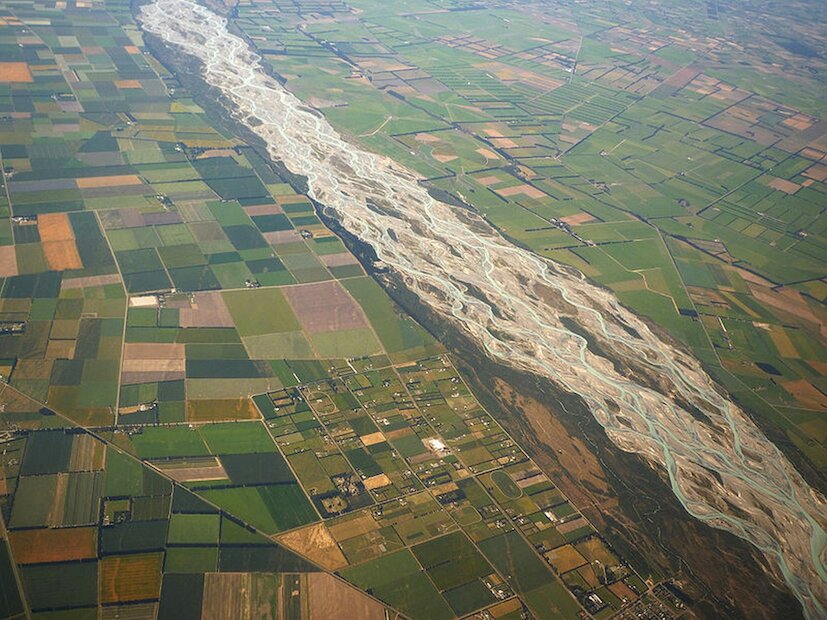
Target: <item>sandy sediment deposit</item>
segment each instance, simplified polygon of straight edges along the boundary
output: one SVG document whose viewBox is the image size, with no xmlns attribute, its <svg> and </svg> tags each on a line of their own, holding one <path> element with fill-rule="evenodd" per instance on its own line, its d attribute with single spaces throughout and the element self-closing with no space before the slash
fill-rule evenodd
<svg viewBox="0 0 827 620">
<path fill-rule="evenodd" d="M 548 377 L 568 391 L 579 394 L 610 437 L 622 449 L 640 454 L 654 467 L 665 471 L 676 496 L 693 516 L 754 543 L 773 563 L 812 618 L 824 617 L 827 586 L 825 563 L 827 501 L 807 484 L 787 460 L 738 407 L 720 393 L 697 360 L 657 336 L 609 292 L 593 285 L 578 271 L 541 258 L 508 242 L 473 213 L 438 202 L 421 186 L 416 175 L 391 160 L 344 141 L 319 111 L 310 109 L 261 69 L 258 57 L 242 39 L 228 32 L 226 19 L 189 0 L 158 0 L 141 8 L 142 27 L 202 62 L 204 80 L 222 92 L 239 120 L 268 144 L 272 158 L 282 160 L 290 171 L 307 176 L 312 197 L 321 202 L 346 230 L 374 248 L 377 255 L 424 303 L 454 323 L 496 359 L 525 371 Z"/>
</svg>

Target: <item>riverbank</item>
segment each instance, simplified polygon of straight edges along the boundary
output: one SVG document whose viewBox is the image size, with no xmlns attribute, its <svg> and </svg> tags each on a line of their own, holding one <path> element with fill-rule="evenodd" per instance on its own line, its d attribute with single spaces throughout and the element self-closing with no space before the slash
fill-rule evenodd
<svg viewBox="0 0 827 620">
<path fill-rule="evenodd" d="M 268 144 L 270 154 L 294 171 L 306 172 L 313 197 L 333 210 L 343 227 L 377 253 L 421 303 L 475 342 L 490 359 L 508 363 L 515 371 L 542 376 L 581 396 L 610 439 L 623 450 L 639 453 L 656 469 L 665 465 L 673 492 L 693 515 L 718 527 L 737 532 L 778 560 L 785 577 L 806 603 L 818 605 L 808 588 L 823 589 L 819 552 L 824 533 L 817 521 L 824 499 L 810 495 L 803 481 L 740 411 L 721 397 L 696 362 L 663 342 L 604 291 L 501 240 L 494 232 L 473 228 L 450 207 L 436 201 L 418 185 L 415 177 L 392 162 L 349 146 L 318 116 L 306 112 L 273 78 L 256 69 L 256 57 L 213 15 L 181 0 L 163 0 L 163 13 L 156 2 L 143 12 L 157 33 L 201 58 L 208 80 L 238 113 L 238 119 Z M 600 344 L 597 351 L 588 340 L 566 328 L 563 315 L 577 321 Z M 618 360 L 646 374 L 643 386 L 617 372 Z M 690 409 L 696 406 L 712 423 L 699 422 Z M 775 514 L 768 520 L 762 508 L 769 505 Z M 797 527 L 780 528 L 785 520 Z"/>
</svg>

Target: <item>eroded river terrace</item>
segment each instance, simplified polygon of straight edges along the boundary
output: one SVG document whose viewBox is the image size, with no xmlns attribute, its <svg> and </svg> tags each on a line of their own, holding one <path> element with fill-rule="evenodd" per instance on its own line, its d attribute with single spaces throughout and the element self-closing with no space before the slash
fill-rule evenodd
<svg viewBox="0 0 827 620">
<path fill-rule="evenodd" d="M 262 69 L 259 58 L 243 39 L 229 32 L 226 19 L 189 0 L 156 0 L 140 9 L 144 29 L 201 62 L 204 80 L 222 93 L 236 117 L 267 144 L 272 158 L 282 161 L 290 171 L 307 177 L 311 196 L 327 208 L 346 230 L 374 248 L 377 255 L 423 303 L 452 322 L 496 360 L 548 378 L 566 390 L 580 395 L 617 447 L 643 456 L 652 467 L 665 472 L 676 496 L 693 516 L 749 541 L 770 559 L 811 618 L 825 617 L 827 594 L 826 550 L 827 502 L 802 477 L 738 406 L 724 396 L 694 358 L 660 338 L 607 291 L 592 284 L 578 271 L 543 259 L 508 242 L 474 213 L 436 201 L 420 184 L 417 175 L 389 159 L 345 141 L 318 111 L 311 110 Z"/>
</svg>

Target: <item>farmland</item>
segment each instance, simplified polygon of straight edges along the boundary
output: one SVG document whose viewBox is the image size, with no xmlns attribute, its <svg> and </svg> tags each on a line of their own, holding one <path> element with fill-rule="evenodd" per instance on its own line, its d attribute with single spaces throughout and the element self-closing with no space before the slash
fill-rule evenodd
<svg viewBox="0 0 827 620">
<path fill-rule="evenodd" d="M 593 592 L 601 603 L 591 611 L 604 618 L 647 593 L 649 586 L 574 507 L 554 485 L 472 396 L 442 347 L 392 301 L 318 217 L 310 200 L 252 147 L 218 126 L 177 79 L 146 53 L 125 5 L 75 7 L 62 11 L 25 3 L 3 14 L 2 44 L 18 56 L 1 93 L 0 155 L 4 169 L 1 313 L 4 325 L 20 325 L 1 335 L 4 520 L 8 530 L 3 548 L 2 617 L 25 614 L 186 617 L 314 617 L 329 612 L 333 591 L 367 616 L 452 617 L 491 609 L 498 617 L 530 612 L 539 617 L 567 617 Z M 615 582 L 627 588 L 627 599 L 610 598 L 605 581 L 573 590 L 542 555 L 569 540 L 592 540 L 618 561 Z M 522 571 L 501 565 L 500 546 L 519 549 Z M 489 488 L 493 472 L 501 486 L 514 479 L 508 498 Z M 572 535 L 552 534 L 569 522 L 581 524 Z"/>
<path fill-rule="evenodd" d="M 652 320 L 690 348 L 728 389 L 734 392 L 812 479 L 823 480 L 827 457 L 819 391 L 823 381 L 824 263 L 827 247 L 824 235 L 824 105 L 813 94 L 823 88 L 823 74 L 805 77 L 802 69 L 784 88 L 767 75 L 759 79 L 749 54 L 759 46 L 739 12 L 730 16 L 741 52 L 723 51 L 717 19 L 693 8 L 656 17 L 631 9 L 642 21 L 632 28 L 613 9 L 526 7 L 511 2 L 496 10 L 431 12 L 427 2 L 413 3 L 404 16 L 395 16 L 380 3 L 369 0 L 326 5 L 330 19 L 306 19 L 282 7 L 239 2 L 236 25 L 255 40 L 267 63 L 299 97 L 321 108 L 337 130 L 372 150 L 388 154 L 421 173 L 431 186 L 469 204 L 511 239 L 547 257 L 572 265 L 616 292 L 623 303 Z M 803 61 L 773 43 L 762 51 L 799 70 Z M 706 43 L 690 45 L 679 27 L 688 24 Z M 785 28 L 807 30 L 797 14 L 784 17 Z M 354 8 L 359 17 L 341 21 Z"/>
<path fill-rule="evenodd" d="M 219 116 L 199 83 L 147 42 L 127 2 L 20 2 L 0 6 L 0 376 L 0 509 L 0 618 L 323 618 L 344 600 L 359 618 L 611 617 L 657 607 L 679 614 L 673 593 L 684 586 L 718 603 L 680 567 L 626 553 L 611 514 L 597 527 L 591 502 L 571 494 L 514 436 L 516 407 L 501 419 L 475 396 L 455 357 L 388 295 L 318 212 L 303 183 L 269 160 L 263 146 Z M 742 63 L 755 43 L 733 52 L 702 15 L 649 17 L 637 29 L 607 7 L 550 7 L 504 2 L 495 10 L 456 0 L 437 12 L 427 0 L 409 2 L 402 16 L 375 0 L 238 2 L 232 23 L 257 46 L 269 68 L 349 139 L 418 171 L 430 193 L 472 209 L 516 244 L 579 269 L 698 356 L 818 486 L 827 465 L 824 333 L 827 157 L 818 71 L 792 94 L 776 75 L 762 76 Z M 714 42 L 699 46 L 682 38 L 682 18 Z M 785 62 L 799 66 L 787 51 L 772 51 Z"/>
</svg>

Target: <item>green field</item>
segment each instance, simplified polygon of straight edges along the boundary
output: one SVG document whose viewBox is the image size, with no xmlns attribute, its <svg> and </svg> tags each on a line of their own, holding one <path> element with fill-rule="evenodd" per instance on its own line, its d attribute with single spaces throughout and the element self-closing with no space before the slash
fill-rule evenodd
<svg viewBox="0 0 827 620">
<path fill-rule="evenodd" d="M 475 398 L 442 345 L 399 307 L 321 219 L 303 181 L 269 160 L 264 149 L 243 137 L 189 68 L 142 34 L 126 1 L 49 4 L 22 0 L 0 8 L 0 324 L 0 424 L 8 434 L 2 457 L 5 538 L 0 565 L 0 617 L 71 618 L 152 614 L 164 619 L 201 618 L 208 597 L 249 588 L 251 603 L 233 600 L 233 618 L 311 604 L 312 574 L 325 571 L 343 576 L 342 588 L 378 615 L 448 619 L 478 612 L 494 617 L 607 617 L 631 606 L 660 572 L 613 546 Z M 410 167 L 436 197 L 472 208 L 508 237 L 540 255 L 576 267 L 692 350 L 814 480 L 822 480 L 827 465 L 823 334 L 827 245 L 823 57 L 791 52 L 820 28 L 803 1 L 774 12 L 763 0 L 751 9 L 662 5 L 655 13 L 637 3 L 502 4 L 413 0 L 401 8 L 379 0 L 277 0 L 265 4 L 241 0 L 230 18 L 295 95 L 322 112 L 347 139 Z M 582 567 L 557 575 L 546 558 L 567 549 L 612 566 L 609 586 Z M 330 329 L 337 318 L 324 297 L 300 300 L 315 282 L 333 286 L 360 319 L 357 327 Z M 590 594 L 605 604 L 592 610 Z"/>
</svg>

